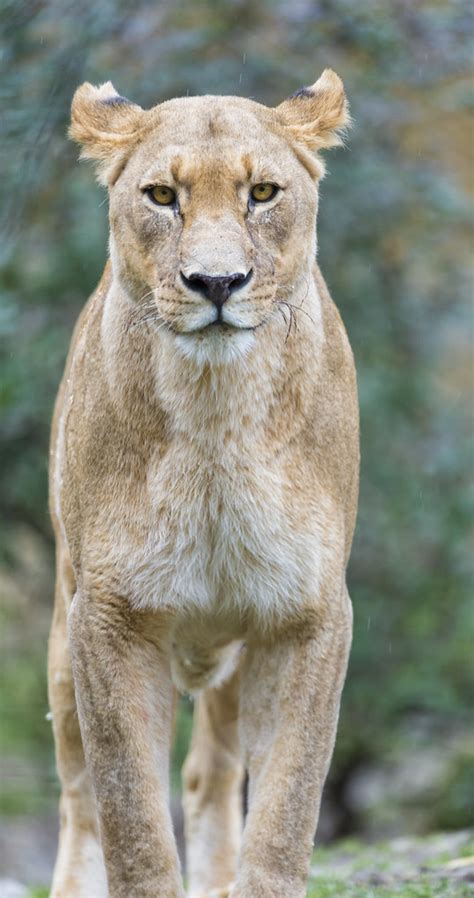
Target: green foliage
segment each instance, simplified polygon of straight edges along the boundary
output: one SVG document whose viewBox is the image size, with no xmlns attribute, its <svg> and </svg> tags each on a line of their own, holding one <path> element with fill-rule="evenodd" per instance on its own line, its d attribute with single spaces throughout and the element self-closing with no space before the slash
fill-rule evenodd
<svg viewBox="0 0 474 898">
<path fill-rule="evenodd" d="M 472 816 L 472 810 L 474 806 L 474 751 L 466 749 L 453 759 L 448 770 L 445 780 L 441 783 L 438 798 L 434 812 L 433 825 L 437 828 L 450 829 L 454 830 L 464 826 Z"/>
<path fill-rule="evenodd" d="M 329 156 L 329 177 L 322 187 L 319 233 L 321 265 L 348 327 L 358 366 L 362 425 L 362 475 L 360 513 L 349 582 L 355 606 L 355 639 L 331 783 L 340 796 L 345 776 L 360 762 L 385 756 L 412 715 L 426 715 L 433 721 L 434 735 L 465 723 L 468 714 L 472 614 L 469 603 L 471 560 L 465 540 L 472 507 L 472 422 L 466 412 L 471 375 L 469 347 L 471 273 L 468 250 L 470 158 L 463 144 L 467 133 L 470 12 L 467 0 L 385 4 L 347 0 L 309 0 L 292 4 L 284 0 L 179 2 L 36 2 L 4 5 L 2 182 L 3 197 L 0 412 L 1 429 L 0 482 L 4 521 L 25 522 L 52 540 L 45 503 L 49 420 L 73 322 L 100 273 L 106 255 L 107 203 L 89 168 L 76 165 L 77 150 L 66 142 L 69 103 L 77 84 L 112 79 L 119 91 L 146 106 L 179 93 L 240 93 L 274 104 L 303 84 L 312 83 L 327 64 L 345 79 L 355 123 L 347 151 Z M 44 714 L 44 681 L 36 678 L 43 646 L 36 646 L 5 672 L 7 694 L 15 692 Z M 9 739 L 42 745 L 36 723 L 25 722 L 14 737 L 15 724 L 8 725 Z M 183 756 L 190 714 L 184 709 L 180 722 L 179 755 Z"/>
<path fill-rule="evenodd" d="M 181 786 L 181 770 L 185 760 L 190 742 L 192 727 L 192 701 L 188 698 L 182 698 L 178 706 L 175 730 L 175 735 L 173 751 L 173 761 L 171 773 L 171 786 L 174 791 L 178 792 Z"/>
</svg>

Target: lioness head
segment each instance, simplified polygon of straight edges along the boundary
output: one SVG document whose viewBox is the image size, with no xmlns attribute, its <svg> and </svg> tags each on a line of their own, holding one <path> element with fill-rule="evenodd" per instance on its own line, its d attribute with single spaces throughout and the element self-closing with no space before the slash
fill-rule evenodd
<svg viewBox="0 0 474 898">
<path fill-rule="evenodd" d="M 258 332 L 307 276 L 315 254 L 315 228 L 319 181 L 324 169 L 317 151 L 340 143 L 339 133 L 349 120 L 342 80 L 328 69 L 313 86 L 301 90 L 274 109 L 239 97 L 209 96 L 173 99 L 146 111 L 118 95 L 110 82 L 98 88 L 86 83 L 77 90 L 73 102 L 70 136 L 82 145 L 82 157 L 98 160 L 99 180 L 108 185 L 110 197 L 111 254 L 114 271 L 131 300 L 133 323 L 148 321 L 172 334 L 188 356 L 223 343 L 234 353 L 244 352 L 256 340 Z"/>
</svg>

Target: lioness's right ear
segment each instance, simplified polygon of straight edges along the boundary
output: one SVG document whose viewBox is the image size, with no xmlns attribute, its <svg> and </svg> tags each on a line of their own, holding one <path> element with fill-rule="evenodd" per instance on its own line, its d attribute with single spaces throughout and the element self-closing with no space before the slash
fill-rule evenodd
<svg viewBox="0 0 474 898">
<path fill-rule="evenodd" d="M 122 97 L 117 92 L 110 81 L 98 87 L 86 82 L 75 93 L 72 104 L 69 136 L 82 146 L 81 158 L 98 160 L 98 179 L 102 184 L 114 183 L 130 152 L 140 137 L 144 121 L 145 112 L 142 108 Z"/>
</svg>

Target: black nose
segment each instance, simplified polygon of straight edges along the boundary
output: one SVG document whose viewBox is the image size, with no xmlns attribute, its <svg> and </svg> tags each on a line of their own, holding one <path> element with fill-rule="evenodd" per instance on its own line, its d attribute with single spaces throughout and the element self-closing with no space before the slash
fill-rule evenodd
<svg viewBox="0 0 474 898">
<path fill-rule="evenodd" d="M 213 302 L 219 310 L 232 293 L 249 282 L 252 274 L 252 269 L 246 275 L 242 273 L 236 273 L 226 276 L 210 276 L 199 273 L 191 273 L 188 278 L 181 271 L 181 277 L 186 286 L 190 289 L 199 292 L 212 302 Z"/>
</svg>

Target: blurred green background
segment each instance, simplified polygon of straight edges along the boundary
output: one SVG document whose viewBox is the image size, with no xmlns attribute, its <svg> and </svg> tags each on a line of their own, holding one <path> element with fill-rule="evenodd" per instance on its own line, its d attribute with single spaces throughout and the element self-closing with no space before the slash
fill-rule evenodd
<svg viewBox="0 0 474 898">
<path fill-rule="evenodd" d="M 355 122 L 346 150 L 327 154 L 328 176 L 322 187 L 319 234 L 321 266 L 348 328 L 358 367 L 362 426 L 362 477 L 359 521 L 350 569 L 350 586 L 355 608 L 355 638 L 334 763 L 325 795 L 320 834 L 324 840 L 351 833 L 375 835 L 467 826 L 472 821 L 474 772 L 470 700 L 473 644 L 472 565 L 473 454 L 472 257 L 473 132 L 472 127 L 472 8 L 468 0 L 368 0 L 288 0 L 181 2 L 84 2 L 27 0 L 2 3 L 1 96 L 3 108 L 0 190 L 3 194 L 0 400 L 1 456 L 0 588 L 2 595 L 2 665 L 1 730 L 3 765 L 2 804 L 8 832 L 53 831 L 57 791 L 45 683 L 46 642 L 52 603 L 53 548 L 46 503 L 48 436 L 52 407 L 75 318 L 101 273 L 107 251 L 107 202 L 88 165 L 77 165 L 77 149 L 65 140 L 70 104 L 75 87 L 85 79 L 98 83 L 111 79 L 119 92 L 145 106 L 176 95 L 200 93 L 241 94 L 274 105 L 331 66 L 344 78 Z M 176 790 L 189 730 L 191 703 L 182 702 L 173 775 Z"/>
</svg>

